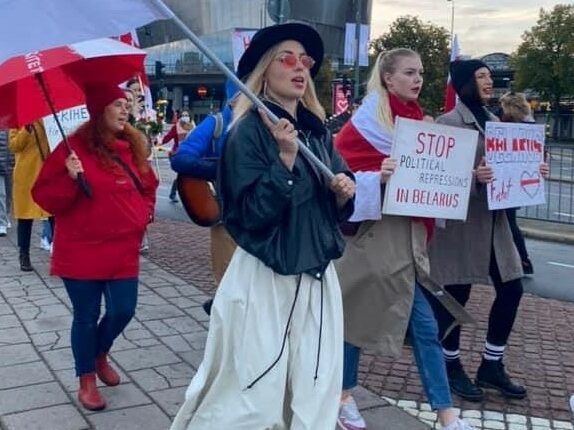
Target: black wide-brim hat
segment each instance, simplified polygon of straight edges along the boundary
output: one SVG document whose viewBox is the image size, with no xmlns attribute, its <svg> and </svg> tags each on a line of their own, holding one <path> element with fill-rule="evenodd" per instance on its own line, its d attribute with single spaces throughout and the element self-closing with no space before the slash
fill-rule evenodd
<svg viewBox="0 0 574 430">
<path fill-rule="evenodd" d="M 300 43 L 305 49 L 307 54 L 312 57 L 316 62 L 310 72 L 311 77 L 315 77 L 321 66 L 324 54 L 324 48 L 322 40 L 318 32 L 308 25 L 300 23 L 286 23 L 263 28 L 254 35 L 248 47 L 241 57 L 238 65 L 237 74 L 240 79 L 244 79 L 253 71 L 264 54 L 272 47 L 286 40 L 294 40 Z"/>
</svg>

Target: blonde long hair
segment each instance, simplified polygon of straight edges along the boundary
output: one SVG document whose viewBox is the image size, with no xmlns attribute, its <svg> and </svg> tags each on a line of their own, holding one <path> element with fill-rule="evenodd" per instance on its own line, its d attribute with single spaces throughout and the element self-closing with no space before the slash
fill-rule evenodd
<svg viewBox="0 0 574 430">
<path fill-rule="evenodd" d="M 367 94 L 379 94 L 379 103 L 377 111 L 377 119 L 387 130 L 391 131 L 394 127 L 394 122 L 389 100 L 389 93 L 384 81 L 384 73 L 395 73 L 398 60 L 404 57 L 420 57 L 417 52 L 407 48 L 397 48 L 379 54 L 371 72 L 367 85 Z"/>
<path fill-rule="evenodd" d="M 265 95 L 265 72 L 274 60 L 279 51 L 279 43 L 271 48 L 262 56 L 257 65 L 251 73 L 245 84 L 253 93 L 260 97 Z M 301 101 L 304 106 L 315 115 L 324 121 L 326 116 L 325 111 L 318 99 L 313 81 L 312 79 L 309 79 L 306 89 Z M 232 127 L 248 113 L 254 104 L 242 93 L 239 93 L 233 109 L 233 120 L 229 127 Z"/>
<path fill-rule="evenodd" d="M 532 118 L 531 109 L 529 104 L 524 94 L 520 93 L 508 92 L 503 95 L 500 99 L 500 103 L 503 111 L 502 119 L 508 121 L 521 122 Z"/>
</svg>

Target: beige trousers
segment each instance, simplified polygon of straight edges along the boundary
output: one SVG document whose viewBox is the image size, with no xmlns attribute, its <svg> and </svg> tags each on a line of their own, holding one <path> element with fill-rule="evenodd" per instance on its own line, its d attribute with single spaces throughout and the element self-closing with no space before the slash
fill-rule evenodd
<svg viewBox="0 0 574 430">
<path fill-rule="evenodd" d="M 238 247 L 215 295 L 204 358 L 186 393 L 186 398 L 170 430 L 334 430 L 341 395 L 343 359 L 343 318 L 340 288 L 334 266 L 330 263 L 322 282 L 307 275 L 287 276 L 278 275 L 256 258 Z M 276 364 L 250 388 L 251 384 L 277 360 Z M 291 322 L 287 328 L 291 312 Z"/>
</svg>

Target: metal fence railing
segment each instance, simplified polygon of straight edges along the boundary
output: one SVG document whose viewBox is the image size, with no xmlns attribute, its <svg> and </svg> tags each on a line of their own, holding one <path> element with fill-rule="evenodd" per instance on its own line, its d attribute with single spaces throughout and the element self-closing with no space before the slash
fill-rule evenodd
<svg viewBox="0 0 574 430">
<path fill-rule="evenodd" d="M 524 207 L 517 212 L 517 216 L 524 218 L 555 222 L 561 223 L 574 224 L 574 145 L 570 144 L 563 145 L 550 143 L 546 145 L 549 155 L 549 161 L 551 172 L 551 176 L 545 183 L 546 203 L 543 205 Z"/>
</svg>

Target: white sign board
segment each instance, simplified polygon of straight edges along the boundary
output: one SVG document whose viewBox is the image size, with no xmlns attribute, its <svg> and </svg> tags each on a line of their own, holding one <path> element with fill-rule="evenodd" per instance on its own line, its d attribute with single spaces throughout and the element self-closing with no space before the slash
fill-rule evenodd
<svg viewBox="0 0 574 430">
<path fill-rule="evenodd" d="M 232 49 L 234 65 L 234 70 L 237 70 L 238 64 L 241 57 L 249 45 L 253 36 L 257 30 L 235 30 L 232 34 Z"/>
<path fill-rule="evenodd" d="M 485 130 L 486 164 L 493 168 L 495 179 L 487 185 L 488 195 L 488 205 L 490 210 L 545 204 L 544 181 L 539 171 L 540 165 L 544 159 L 544 148 L 545 136 L 544 125 L 537 124 L 517 123 L 487 122 Z"/>
<path fill-rule="evenodd" d="M 72 134 L 80 125 L 89 120 L 89 114 L 85 105 L 82 105 L 61 111 L 57 113 L 58 117 L 66 135 Z M 61 133 L 53 116 L 54 115 L 48 115 L 43 118 L 43 120 L 51 152 L 53 151 L 58 144 L 63 140 Z"/>
<path fill-rule="evenodd" d="M 470 191 L 472 184 L 472 173 L 478 137 L 478 131 L 441 125 L 427 122 L 401 118 L 396 121 L 391 157 L 397 160 L 397 168 L 387 183 L 382 210 L 383 214 L 421 217 L 466 220 Z"/>
</svg>

